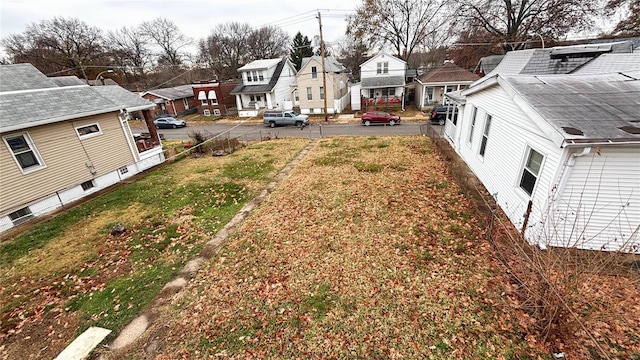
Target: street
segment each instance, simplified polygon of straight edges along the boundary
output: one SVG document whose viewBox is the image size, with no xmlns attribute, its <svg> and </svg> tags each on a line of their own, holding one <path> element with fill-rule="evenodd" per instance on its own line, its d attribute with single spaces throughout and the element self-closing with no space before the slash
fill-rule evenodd
<svg viewBox="0 0 640 360">
<path fill-rule="evenodd" d="M 426 123 L 410 123 L 409 122 L 393 126 L 385 125 L 380 125 L 364 126 L 360 124 L 330 124 L 326 125 L 318 124 L 314 124 L 306 126 L 302 129 L 294 126 L 287 126 L 271 128 L 263 124 L 219 124 L 188 126 L 184 128 L 172 129 L 162 129 L 157 131 L 162 134 L 166 140 L 189 140 L 191 132 L 201 132 L 210 137 L 229 131 L 232 138 L 238 138 L 246 140 L 255 140 L 267 137 L 272 138 L 295 137 L 302 137 L 315 138 L 339 136 L 378 136 L 401 135 L 415 135 L 420 134 L 420 125 Z M 146 129 L 134 128 L 133 132 L 146 131 Z"/>
</svg>

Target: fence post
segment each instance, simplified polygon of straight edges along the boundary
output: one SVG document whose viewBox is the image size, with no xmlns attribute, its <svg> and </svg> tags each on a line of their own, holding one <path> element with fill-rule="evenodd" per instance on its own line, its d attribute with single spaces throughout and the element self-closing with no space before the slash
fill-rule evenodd
<svg viewBox="0 0 640 360">
<path fill-rule="evenodd" d="M 323 131 L 322 124 L 319 124 L 320 138 L 323 138 Z"/>
</svg>

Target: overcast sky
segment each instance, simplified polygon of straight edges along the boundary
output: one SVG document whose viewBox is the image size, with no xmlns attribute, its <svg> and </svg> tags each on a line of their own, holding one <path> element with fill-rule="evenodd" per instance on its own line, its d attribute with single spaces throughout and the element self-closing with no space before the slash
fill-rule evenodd
<svg viewBox="0 0 640 360">
<path fill-rule="evenodd" d="M 328 43 L 334 42 L 344 35 L 346 28 L 345 15 L 353 14 L 354 10 L 364 0 L 324 0 L 316 2 L 308 2 L 303 0 L 145 0 L 0 0 L 0 35 L 4 37 L 9 34 L 22 33 L 29 24 L 51 19 L 56 16 L 75 18 L 105 31 L 134 26 L 144 21 L 149 21 L 162 17 L 172 20 L 184 34 L 198 40 L 209 35 L 212 29 L 219 24 L 231 22 L 248 23 L 254 27 L 268 25 L 279 26 L 292 37 L 299 31 L 313 40 L 313 36 L 319 34 L 317 15 L 319 9 L 321 14 L 324 40 Z"/>
</svg>

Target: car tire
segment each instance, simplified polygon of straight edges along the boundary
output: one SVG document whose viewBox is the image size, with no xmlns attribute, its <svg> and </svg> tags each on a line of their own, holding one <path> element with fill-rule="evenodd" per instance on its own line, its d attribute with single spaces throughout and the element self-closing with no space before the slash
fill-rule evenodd
<svg viewBox="0 0 640 360">
<path fill-rule="evenodd" d="M 364 123 L 365 126 L 370 126 L 371 122 L 370 124 L 370 120 L 365 120 Z"/>
<path fill-rule="evenodd" d="M 174 124 L 173 126 L 172 124 L 172 128 L 175 129 L 178 127 Z"/>
<path fill-rule="evenodd" d="M 391 119 L 390 121 L 389 119 L 389 124 L 390 126 L 394 126 L 396 124 L 395 120 Z"/>
<path fill-rule="evenodd" d="M 439 125 L 444 125 L 445 124 L 445 120 L 444 119 L 440 119 L 438 122 Z"/>
<path fill-rule="evenodd" d="M 296 121 L 295 124 L 297 127 L 301 127 L 302 125 L 302 121 Z"/>
<path fill-rule="evenodd" d="M 272 128 L 276 127 L 275 126 L 275 121 L 274 123 L 273 121 L 269 123 L 269 126 Z"/>
</svg>

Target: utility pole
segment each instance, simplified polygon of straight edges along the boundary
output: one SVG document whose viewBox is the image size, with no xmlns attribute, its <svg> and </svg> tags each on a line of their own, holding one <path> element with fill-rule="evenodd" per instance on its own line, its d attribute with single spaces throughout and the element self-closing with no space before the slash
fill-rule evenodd
<svg viewBox="0 0 640 360">
<path fill-rule="evenodd" d="M 318 12 L 319 27 L 320 37 L 320 41 L 321 59 L 322 65 L 323 87 L 324 113 L 324 121 L 328 123 L 327 104 L 327 97 L 326 80 L 325 57 L 325 45 L 323 39 L 322 29 L 321 16 L 319 9 Z"/>
</svg>

